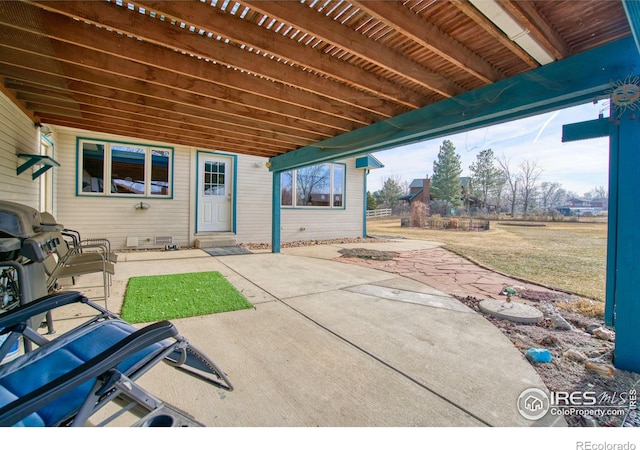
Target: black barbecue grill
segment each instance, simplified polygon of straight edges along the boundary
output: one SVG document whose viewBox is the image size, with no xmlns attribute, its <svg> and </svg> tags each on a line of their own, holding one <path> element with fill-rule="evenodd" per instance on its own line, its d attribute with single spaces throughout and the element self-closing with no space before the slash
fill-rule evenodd
<svg viewBox="0 0 640 450">
<path fill-rule="evenodd" d="M 39 212 L 35 209 L 26 205 L 0 200 L 0 311 L 7 311 L 19 305 L 33 301 L 48 294 L 47 285 L 47 277 L 44 266 L 44 262 L 56 248 L 57 242 L 53 235 L 53 231 L 60 231 L 63 226 L 54 224 L 43 224 Z M 49 332 L 53 333 L 53 326 L 49 315 L 47 321 Z"/>
</svg>

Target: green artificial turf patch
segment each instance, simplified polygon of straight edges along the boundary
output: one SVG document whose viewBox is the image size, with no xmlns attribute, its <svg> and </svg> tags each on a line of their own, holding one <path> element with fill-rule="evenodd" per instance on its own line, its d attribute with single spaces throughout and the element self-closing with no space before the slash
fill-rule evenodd
<svg viewBox="0 0 640 450">
<path fill-rule="evenodd" d="M 204 315 L 250 308 L 254 306 L 245 297 L 218 272 L 200 272 L 195 273 L 134 277 L 129 279 L 124 299 L 121 317 L 131 323 L 151 322 Z"/>
</svg>

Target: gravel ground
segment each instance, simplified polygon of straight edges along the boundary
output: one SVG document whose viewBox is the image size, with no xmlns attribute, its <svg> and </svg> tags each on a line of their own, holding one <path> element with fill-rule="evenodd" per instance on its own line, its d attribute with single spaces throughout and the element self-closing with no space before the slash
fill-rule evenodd
<svg viewBox="0 0 640 450">
<path fill-rule="evenodd" d="M 629 396 L 632 391 L 640 390 L 640 374 L 614 369 L 612 365 L 614 342 L 596 337 L 588 331 L 604 325 L 603 321 L 557 307 L 559 302 L 569 302 L 578 299 L 564 294 L 550 294 L 540 291 L 524 291 L 520 295 L 527 303 L 540 309 L 546 315 L 542 322 L 532 325 L 520 324 L 506 320 L 497 319 L 480 311 L 478 307 L 480 300 L 474 297 L 456 298 L 481 314 L 503 332 L 526 357 L 526 351 L 532 348 L 544 348 L 551 352 L 553 359 L 550 363 L 531 363 L 551 392 L 595 392 L 598 399 L 608 396 L 612 399 L 610 404 L 615 404 L 625 411 L 623 415 L 604 415 L 600 417 L 578 414 L 564 416 L 568 424 L 575 427 L 586 426 L 640 426 L 640 410 L 630 402 L 628 397 L 624 400 L 618 395 L 622 394 Z M 571 330 L 558 329 L 554 327 L 553 314 L 559 314 L 572 326 Z M 595 363 L 612 372 L 612 376 L 602 375 L 596 371 L 586 368 L 593 365 L 588 363 Z M 575 359 L 576 352 L 585 357 L 583 361 Z"/>
</svg>

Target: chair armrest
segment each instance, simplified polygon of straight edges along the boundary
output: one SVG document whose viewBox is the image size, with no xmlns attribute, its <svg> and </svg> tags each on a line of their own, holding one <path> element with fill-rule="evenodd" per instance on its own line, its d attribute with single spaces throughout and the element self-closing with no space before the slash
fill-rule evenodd
<svg viewBox="0 0 640 450">
<path fill-rule="evenodd" d="M 85 296 L 78 292 L 74 291 L 53 294 L 42 297 L 34 301 L 21 305 L 18 307 L 0 314 L 0 329 L 4 329 L 26 322 L 32 317 L 68 304 L 81 302 L 89 304 L 89 300 Z"/>
</svg>

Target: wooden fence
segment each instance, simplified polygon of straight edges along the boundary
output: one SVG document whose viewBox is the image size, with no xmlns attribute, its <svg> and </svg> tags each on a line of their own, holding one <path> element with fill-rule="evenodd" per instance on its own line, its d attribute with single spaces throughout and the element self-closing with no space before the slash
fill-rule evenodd
<svg viewBox="0 0 640 450">
<path fill-rule="evenodd" d="M 392 212 L 391 208 L 385 208 L 383 209 L 367 210 L 367 218 L 380 217 L 391 216 Z"/>
</svg>

